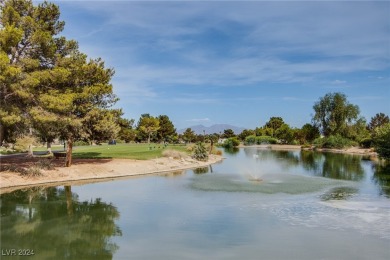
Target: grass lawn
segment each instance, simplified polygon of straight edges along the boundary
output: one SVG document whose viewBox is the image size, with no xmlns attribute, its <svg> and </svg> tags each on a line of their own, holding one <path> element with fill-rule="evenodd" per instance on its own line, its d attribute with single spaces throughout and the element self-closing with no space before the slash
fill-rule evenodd
<svg viewBox="0 0 390 260">
<path fill-rule="evenodd" d="M 73 158 L 120 158 L 133 159 L 144 160 L 162 157 L 162 152 L 167 149 L 172 149 L 184 152 L 186 152 L 186 146 L 182 145 L 168 145 L 165 149 L 164 146 L 159 144 L 150 144 L 150 146 L 147 144 L 122 144 L 112 145 L 102 144 L 104 145 L 84 146 L 79 146 L 73 147 Z M 52 151 L 63 151 L 63 146 L 61 147 L 52 147 Z M 46 151 L 46 148 L 42 147 L 39 147 L 33 150 L 36 151 Z"/>
<path fill-rule="evenodd" d="M 1 149 L 0 150 L 0 154 L 5 155 L 15 154 L 19 153 L 15 151 L 8 151 L 4 149 L 5 150 Z"/>
</svg>

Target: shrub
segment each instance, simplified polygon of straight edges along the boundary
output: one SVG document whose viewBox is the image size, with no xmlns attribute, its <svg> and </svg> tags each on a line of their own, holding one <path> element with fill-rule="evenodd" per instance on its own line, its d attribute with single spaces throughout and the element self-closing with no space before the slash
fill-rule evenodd
<svg viewBox="0 0 390 260">
<path fill-rule="evenodd" d="M 221 150 L 216 150 L 214 151 L 213 149 L 212 154 L 213 154 L 221 156 L 223 154 Z"/>
<path fill-rule="evenodd" d="M 208 159 L 208 153 L 206 148 L 204 144 L 200 142 L 198 143 L 197 143 L 193 150 L 193 154 L 192 157 L 197 160 L 200 161 L 207 161 Z"/>
<path fill-rule="evenodd" d="M 32 177 L 41 176 L 42 175 L 41 168 L 40 168 L 37 166 L 33 166 L 29 168 L 28 168 L 25 175 L 30 176 L 28 177 Z"/>
<path fill-rule="evenodd" d="M 258 136 L 255 138 L 256 144 L 260 145 L 263 144 L 277 144 L 278 140 L 275 138 L 268 136 Z"/>
<path fill-rule="evenodd" d="M 194 152 L 193 151 L 196 145 L 194 144 L 190 144 L 186 146 L 186 151 L 190 152 Z"/>
<path fill-rule="evenodd" d="M 377 128 L 375 131 L 374 138 L 373 137 L 374 145 L 375 149 L 378 154 L 379 157 L 388 160 L 390 160 L 390 123 L 387 123 L 382 126 Z"/>
<path fill-rule="evenodd" d="M 294 140 L 289 143 L 292 145 L 299 145 L 300 144 L 298 140 Z"/>
<path fill-rule="evenodd" d="M 36 144 L 37 143 L 35 138 L 33 137 L 27 136 L 23 136 L 25 137 L 19 138 L 17 139 L 14 146 L 14 150 L 15 150 L 18 152 L 24 152 L 28 151 L 30 145 Z"/>
<path fill-rule="evenodd" d="M 256 144 L 256 136 L 254 135 L 249 135 L 251 136 L 247 136 L 245 139 L 244 144 L 247 145 L 252 145 Z"/>
<path fill-rule="evenodd" d="M 353 146 L 357 144 L 351 140 L 340 136 L 341 135 L 337 135 L 335 136 L 331 136 L 326 139 L 324 144 L 323 145 L 324 148 L 333 148 L 340 149 Z"/>
<path fill-rule="evenodd" d="M 316 147 L 321 148 L 337 149 L 341 149 L 352 146 L 357 145 L 357 143 L 352 141 L 352 140 L 345 138 L 339 135 L 332 135 L 332 136 L 321 138 L 319 138 L 315 139 L 313 143 Z"/>
<path fill-rule="evenodd" d="M 26 173 L 26 169 L 17 165 L 13 164 L 12 164 L 8 166 L 0 167 L 3 169 L 1 170 L 15 172 L 22 174 L 20 175 L 25 175 Z"/>
<path fill-rule="evenodd" d="M 303 149 L 308 149 L 309 147 L 309 149 L 313 147 L 309 144 L 304 144 L 300 147 Z"/>
<path fill-rule="evenodd" d="M 163 157 L 171 157 L 175 159 L 180 159 L 185 157 L 186 155 L 185 153 L 175 150 L 171 149 L 167 149 L 162 152 Z"/>
<path fill-rule="evenodd" d="M 323 142 L 324 144 L 325 138 L 323 137 L 319 137 L 313 140 L 313 145 L 315 145 L 317 147 L 322 147 Z"/>
<path fill-rule="evenodd" d="M 8 166 L 2 167 L 2 169 L 1 170 L 14 172 L 18 173 L 23 176 L 32 177 L 41 176 L 42 174 L 41 169 L 50 170 L 54 169 L 54 167 L 51 160 L 45 159 L 47 160 L 42 160 L 38 161 L 27 168 L 18 166 L 19 165 L 12 164 Z"/>
<path fill-rule="evenodd" d="M 53 160 L 49 159 L 43 160 L 39 160 L 39 161 L 35 163 L 35 166 L 41 169 L 50 170 L 54 169 L 53 163 L 52 165 Z"/>
<path fill-rule="evenodd" d="M 28 168 L 21 167 L 15 166 L 9 166 L 9 167 L 4 170 L 6 170 L 19 173 L 22 176 L 33 177 L 40 176 L 42 175 L 41 168 L 35 165 L 32 166 Z"/>
<path fill-rule="evenodd" d="M 359 141 L 359 145 L 364 148 L 369 148 L 373 146 L 373 140 L 370 138 L 363 138 L 363 139 Z"/>
<path fill-rule="evenodd" d="M 77 140 L 79 141 L 75 141 L 73 145 L 76 146 L 88 146 L 91 144 L 87 141 L 83 140 Z"/>
<path fill-rule="evenodd" d="M 240 142 L 237 138 L 238 137 L 231 137 L 224 141 L 223 146 L 225 148 L 231 148 L 239 146 Z"/>
<path fill-rule="evenodd" d="M 247 145 L 251 145 L 258 144 L 256 145 L 267 144 L 277 144 L 278 142 L 278 140 L 270 136 L 252 136 L 254 135 L 246 137 L 244 144 Z"/>
</svg>

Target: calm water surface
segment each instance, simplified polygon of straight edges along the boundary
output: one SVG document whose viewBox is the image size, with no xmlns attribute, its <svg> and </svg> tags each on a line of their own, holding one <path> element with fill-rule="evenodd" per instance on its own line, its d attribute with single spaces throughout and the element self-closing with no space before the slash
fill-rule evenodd
<svg viewBox="0 0 390 260">
<path fill-rule="evenodd" d="M 246 148 L 225 153 L 226 160 L 222 163 L 195 170 L 111 181 L 80 186 L 65 186 L 46 188 L 37 187 L 1 195 L 1 239 L 2 259 L 26 258 L 26 256 L 8 256 L 13 248 L 17 253 L 35 252 L 28 259 L 337 259 L 390 259 L 390 169 L 357 156 L 294 151 L 275 151 Z"/>
</svg>

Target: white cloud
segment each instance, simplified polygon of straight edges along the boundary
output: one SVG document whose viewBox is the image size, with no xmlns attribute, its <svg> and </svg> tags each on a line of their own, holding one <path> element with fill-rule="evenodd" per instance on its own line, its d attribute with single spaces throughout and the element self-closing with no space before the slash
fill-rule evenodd
<svg viewBox="0 0 390 260">
<path fill-rule="evenodd" d="M 376 71 L 388 72 L 390 60 L 388 49 L 388 11 L 389 3 L 371 2 L 301 2 L 297 1 L 285 2 L 204 2 L 200 1 L 180 2 L 102 2 L 77 2 L 65 3 L 67 7 L 78 8 L 103 18 L 95 30 L 82 36 L 81 49 L 92 56 L 101 57 L 116 70 L 113 82 L 119 97 L 136 102 L 150 101 L 211 104 L 228 100 L 235 96 L 240 101 L 259 99 L 257 97 L 239 98 L 239 90 L 229 91 L 250 85 L 259 86 L 269 83 L 305 84 L 316 83 L 317 88 L 326 87 L 348 87 L 347 80 L 352 73 Z M 210 85 L 230 89 L 217 98 Z M 183 92 L 193 93 L 198 90 L 212 95 L 201 97 L 185 96 Z M 218 34 L 227 38 L 218 41 Z M 298 100 L 287 96 L 283 100 Z M 282 95 L 295 95 L 293 92 Z M 109 41 L 111 35 L 115 40 Z M 101 42 L 95 37 L 101 37 Z"/>
<path fill-rule="evenodd" d="M 195 75 L 197 79 L 204 75 L 204 81 L 223 84 L 232 80 L 244 82 L 257 82 L 272 79 L 276 81 L 299 81 L 303 78 L 310 79 L 314 73 L 339 73 L 378 69 L 388 66 L 388 33 L 385 26 L 389 20 L 386 8 L 381 8 L 379 3 L 296 2 L 282 3 L 264 2 L 260 3 L 252 2 L 241 3 L 231 2 L 222 3 L 214 2 L 187 2 L 183 3 L 167 2 L 156 3 L 140 2 L 118 2 L 115 4 L 102 2 L 97 4 L 81 4 L 84 8 L 104 15 L 108 21 L 106 27 L 119 33 L 126 33 L 131 39 L 130 48 L 160 47 L 162 51 L 169 51 L 180 60 L 187 63 L 188 67 L 174 67 L 161 69 L 157 64 L 159 71 L 151 65 L 145 68 L 154 74 L 165 76 L 173 83 L 185 83 Z M 229 22 L 247 29 L 242 38 L 235 39 L 239 46 L 223 56 L 217 55 L 212 47 L 196 46 L 199 35 L 211 29 L 229 34 Z M 290 60 L 289 53 L 298 54 L 297 60 Z M 178 74 L 175 78 L 169 73 L 173 68 Z M 246 48 L 247 53 L 243 56 L 239 51 Z M 307 55 L 315 57 L 306 60 Z M 193 36 L 193 41 L 189 40 Z"/>
</svg>

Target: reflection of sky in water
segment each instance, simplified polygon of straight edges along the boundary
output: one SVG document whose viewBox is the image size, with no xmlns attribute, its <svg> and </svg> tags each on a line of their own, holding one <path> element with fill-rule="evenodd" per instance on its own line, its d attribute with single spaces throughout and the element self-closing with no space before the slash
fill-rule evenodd
<svg viewBox="0 0 390 260">
<path fill-rule="evenodd" d="M 103 190 L 107 190 L 103 197 L 119 207 L 121 214 L 118 224 L 123 231 L 123 236 L 112 238 L 120 248 L 115 257 L 124 258 L 129 255 L 138 259 L 160 258 L 181 259 L 198 259 L 202 257 L 209 259 L 259 259 L 316 259 L 320 258 L 335 259 L 389 259 L 390 225 L 387 224 L 390 217 L 389 199 L 378 195 L 378 186 L 372 182 L 372 168 L 370 162 L 363 162 L 361 166 L 352 165 L 343 169 L 344 175 L 330 174 L 329 178 L 318 177 L 322 166 L 304 166 L 299 163 L 299 152 L 273 154 L 268 151 L 257 159 L 250 153 L 241 151 L 233 155 L 226 155 L 227 159 L 223 163 L 213 165 L 212 168 L 194 172 L 190 170 L 183 174 L 168 178 L 157 176 L 152 176 L 115 182 L 83 186 L 77 189 L 78 194 L 86 198 L 95 196 Z M 337 169 L 336 158 L 320 156 L 318 161 L 322 164 L 327 160 L 333 170 Z M 254 172 L 264 180 L 260 183 L 248 181 L 248 171 Z M 350 164 L 356 162 L 348 158 L 343 161 Z M 315 167 L 311 174 L 310 167 Z"/>
<path fill-rule="evenodd" d="M 333 156 L 307 154 L 303 155 L 298 152 L 282 152 L 260 151 L 253 149 L 240 150 L 237 154 L 227 155 L 224 162 L 200 171 L 190 170 L 182 174 L 166 174 L 140 177 L 73 187 L 72 192 L 77 195 L 80 201 L 92 201 L 97 198 L 116 207 L 121 216 L 114 222 L 122 230 L 122 235 L 109 238 L 120 248 L 114 255 L 114 259 L 314 259 L 390 259 L 389 245 L 390 237 L 390 200 L 386 197 L 378 194 L 378 185 L 373 180 L 373 172 L 372 163 L 367 161 L 360 162 L 350 157 L 344 157 L 339 161 Z M 248 180 L 251 174 L 261 177 L 263 182 L 252 182 Z M 321 177 L 325 163 L 328 170 L 325 178 Z M 20 205 L 17 210 L 25 209 L 26 205 Z"/>
<path fill-rule="evenodd" d="M 209 259 L 237 259 L 238 257 L 248 259 L 258 259 L 259 254 L 265 259 L 316 259 L 320 258 L 339 259 L 387 259 L 390 229 L 388 223 L 390 211 L 387 198 L 373 201 L 371 195 L 365 201 L 325 201 L 320 198 L 333 184 L 313 193 L 290 195 L 281 193 L 269 194 L 254 192 L 207 192 L 191 188 L 194 178 L 202 178 L 207 175 L 193 175 L 189 172 L 175 178 L 168 178 L 153 176 L 137 179 L 111 183 L 115 188 L 112 194 L 104 187 L 108 184 L 89 185 L 76 188 L 80 196 L 87 198 L 100 191 L 107 190 L 107 196 L 103 196 L 118 206 L 121 214 L 118 224 L 123 232 L 123 236 L 112 238 L 120 248 L 116 255 L 120 259 L 130 255 L 137 259 L 159 258 L 180 259 L 198 259 L 202 257 Z M 364 199 L 360 195 L 359 200 Z"/>
<path fill-rule="evenodd" d="M 378 195 L 378 187 L 373 181 L 373 163 L 369 161 L 361 161 L 359 156 L 337 154 L 303 153 L 299 151 L 280 151 L 260 150 L 248 148 L 235 155 L 235 160 L 226 164 L 219 165 L 220 169 L 214 166 L 214 171 L 227 171 L 231 167 L 236 167 L 236 163 L 244 165 L 238 172 L 253 170 L 255 176 L 259 176 L 264 180 L 256 186 L 249 182 L 243 185 L 243 190 L 264 193 L 279 193 L 298 194 L 308 192 L 317 192 L 318 195 L 311 200 L 303 197 L 298 200 L 294 197 L 284 198 L 283 203 L 268 201 L 260 206 L 268 210 L 283 220 L 293 225 L 303 225 L 309 227 L 321 227 L 338 230 L 352 229 L 367 234 L 377 235 L 383 238 L 390 239 L 390 205 L 388 199 Z M 237 188 L 229 184 L 229 176 L 221 181 L 229 185 L 213 184 L 220 177 L 212 177 L 216 179 L 209 181 L 205 178 L 195 180 L 192 187 L 211 191 L 215 190 L 232 191 Z M 323 176 L 328 178 L 309 178 L 303 176 Z M 273 182 L 279 178 L 279 183 Z M 318 198 L 324 200 L 318 203 Z M 272 188 L 269 184 L 275 184 Z"/>
<path fill-rule="evenodd" d="M 347 183 L 344 181 L 340 181 L 315 177 L 307 177 L 295 175 L 281 174 L 265 174 L 260 176 L 262 180 L 258 181 L 254 181 L 251 176 L 246 179 L 241 176 L 224 174 L 224 175 L 215 174 L 206 176 L 198 177 L 198 176 L 192 179 L 191 188 L 207 191 L 236 192 L 256 192 L 268 194 L 282 193 L 293 194 L 298 194 L 318 191 L 332 185 L 341 185 Z"/>
<path fill-rule="evenodd" d="M 309 200 L 303 200 L 299 201 L 287 201 L 279 204 L 261 205 L 268 209 L 280 219 L 287 222 L 292 225 L 299 225 L 311 228 L 324 228 L 332 230 L 339 230 L 343 231 L 354 230 L 360 233 L 377 236 L 390 240 L 390 227 L 389 223 L 390 215 L 390 205 L 386 205 L 384 201 L 376 203 L 360 201 L 349 201 L 335 200 L 318 202 Z"/>
</svg>

